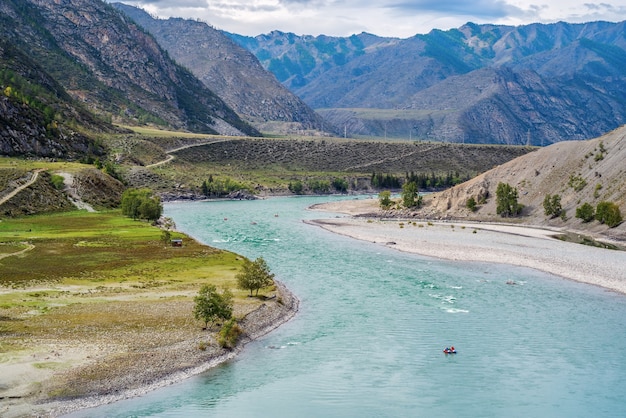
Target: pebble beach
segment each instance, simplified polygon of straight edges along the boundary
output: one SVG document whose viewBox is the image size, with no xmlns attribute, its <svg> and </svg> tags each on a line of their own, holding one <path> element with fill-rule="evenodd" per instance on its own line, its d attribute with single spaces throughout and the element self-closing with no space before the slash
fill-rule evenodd
<svg viewBox="0 0 626 418">
<path fill-rule="evenodd" d="M 401 251 L 448 260 L 500 263 L 536 269 L 568 279 L 601 287 L 620 293 L 626 294 L 626 251 L 611 250 L 562 241 L 556 238 L 557 231 L 526 226 L 480 223 L 385 220 L 370 218 L 343 217 L 309 222 L 332 232 L 389 247 Z M 341 206 L 335 206 L 327 210 L 337 211 Z M 315 209 L 324 211 L 324 205 Z"/>
</svg>

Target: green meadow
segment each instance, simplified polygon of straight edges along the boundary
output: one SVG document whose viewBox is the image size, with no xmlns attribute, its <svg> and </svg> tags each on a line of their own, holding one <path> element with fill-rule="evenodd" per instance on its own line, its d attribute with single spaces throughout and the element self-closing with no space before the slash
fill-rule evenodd
<svg viewBox="0 0 626 418">
<path fill-rule="evenodd" d="M 209 283 L 228 288 L 235 294 L 235 316 L 242 316 L 262 303 L 260 299 L 248 298 L 246 291 L 237 290 L 235 276 L 241 264 L 241 257 L 233 253 L 205 246 L 185 235 L 173 231 L 172 238 L 183 238 L 183 247 L 174 247 L 162 240 L 162 230 L 145 222 L 125 218 L 117 211 L 90 213 L 82 211 L 60 213 L 0 220 L 0 351 L 0 359 L 10 357 L 19 352 L 33 352 L 53 339 L 55 343 L 70 344 L 130 330 L 174 332 L 183 329 L 201 331 L 202 324 L 192 317 L 193 298 L 203 284 Z"/>
</svg>

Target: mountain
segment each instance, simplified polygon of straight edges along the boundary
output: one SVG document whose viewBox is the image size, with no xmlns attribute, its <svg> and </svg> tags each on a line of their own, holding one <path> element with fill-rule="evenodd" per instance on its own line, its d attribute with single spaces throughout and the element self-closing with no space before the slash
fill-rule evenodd
<svg viewBox="0 0 626 418">
<path fill-rule="evenodd" d="M 260 130 L 269 131 L 283 128 L 289 131 L 318 130 L 330 127 L 327 122 L 325 127 L 323 119 L 299 98 L 277 81 L 273 74 L 264 69 L 254 55 L 237 44 L 223 33 L 202 22 L 178 18 L 156 19 L 141 9 L 120 3 L 113 3 L 114 7 L 123 12 L 153 35 L 162 47 L 179 63 L 186 67 L 240 115 Z"/>
<path fill-rule="evenodd" d="M 111 125 L 95 117 L 81 105 L 72 99 L 58 82 L 22 52 L 3 40 L 0 40 L 0 83 L 2 87 L 0 95 L 0 154 L 12 156 L 41 156 L 55 158 L 78 159 L 90 156 L 98 156 L 104 154 L 102 147 L 77 129 L 77 124 L 94 132 L 112 132 L 116 129 Z"/>
<path fill-rule="evenodd" d="M 276 77 L 332 123 L 343 128 L 347 133 L 458 142 L 546 145 L 564 140 L 589 139 L 614 129 L 626 122 L 626 30 L 626 23 L 597 22 L 578 24 L 561 23 L 514 26 L 468 24 L 448 31 L 434 30 L 427 34 L 404 39 L 384 38 L 364 33 L 350 37 L 302 36 L 276 31 L 253 38 L 230 34 L 233 39 L 256 55 L 264 67 L 273 72 Z"/>
<path fill-rule="evenodd" d="M 0 5 L 0 35 L 6 42 L 44 70 L 72 100 L 102 119 L 125 124 L 150 124 L 168 128 L 196 132 L 259 136 L 259 132 L 241 119 L 237 114 L 190 72 L 173 61 L 152 36 L 123 14 L 103 1 L 75 0 L 51 1 L 45 0 L 4 0 Z"/>
<path fill-rule="evenodd" d="M 519 201 L 524 207 L 521 218 L 508 218 L 513 222 L 517 220 L 536 225 L 562 227 L 568 230 L 582 230 L 601 234 L 626 242 L 626 222 L 612 229 L 595 221 L 584 223 L 575 216 L 577 208 L 587 202 L 595 208 L 600 201 L 614 202 L 620 209 L 622 216 L 626 216 L 626 167 L 623 163 L 626 159 L 626 125 L 593 140 L 560 142 L 521 156 L 496 167 L 468 181 L 443 192 L 427 196 L 422 214 L 429 216 L 446 217 L 476 220 L 503 220 L 496 212 L 496 189 L 500 182 L 507 183 L 518 189 Z M 543 202 L 546 195 L 560 195 L 562 207 L 566 213 L 565 217 L 551 218 L 545 215 Z M 465 205 L 470 196 L 479 201 L 485 196 L 487 201 L 472 213 Z"/>
</svg>

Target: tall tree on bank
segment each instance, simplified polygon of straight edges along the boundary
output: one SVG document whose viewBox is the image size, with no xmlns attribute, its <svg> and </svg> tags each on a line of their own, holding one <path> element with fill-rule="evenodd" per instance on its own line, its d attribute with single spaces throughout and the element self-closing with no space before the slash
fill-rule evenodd
<svg viewBox="0 0 626 418">
<path fill-rule="evenodd" d="M 497 187 L 496 192 L 496 213 L 504 217 L 509 217 L 519 215 L 524 207 L 518 203 L 518 190 L 507 183 L 500 182 Z"/>
<path fill-rule="evenodd" d="M 213 324 L 216 320 L 226 320 L 231 318 L 233 307 L 233 295 L 228 289 L 224 289 L 220 294 L 215 285 L 203 285 L 198 294 L 194 299 L 195 304 L 193 313 L 196 319 L 203 320 L 205 324 L 205 328 L 208 328 L 209 323 Z"/>
<path fill-rule="evenodd" d="M 236 276 L 238 287 L 241 289 L 250 291 L 250 296 L 252 296 L 252 292 L 255 291 L 257 297 L 259 289 L 269 286 L 273 284 L 274 274 L 270 272 L 270 270 L 265 260 L 261 256 L 254 261 L 252 261 L 245 259 L 240 272 Z"/>
</svg>

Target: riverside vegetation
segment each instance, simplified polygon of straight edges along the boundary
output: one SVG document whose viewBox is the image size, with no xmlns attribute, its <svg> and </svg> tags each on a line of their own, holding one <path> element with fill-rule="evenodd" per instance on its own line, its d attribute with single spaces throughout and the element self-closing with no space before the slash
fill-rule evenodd
<svg viewBox="0 0 626 418">
<path fill-rule="evenodd" d="M 161 238 L 162 231 L 146 222 L 123 217 L 118 209 L 94 213 L 76 211 L 1 220 L 0 225 L 0 332 L 0 358 L 5 366 L 27 364 L 2 376 L 0 408 L 12 399 L 42 400 L 74 398 L 106 394 L 121 379 L 123 388 L 132 389 L 146 384 L 146 370 L 154 372 L 156 359 L 176 370 L 207 360 L 219 352 L 217 328 L 202 331 L 202 324 L 193 318 L 193 297 L 202 286 L 216 286 L 227 289 L 232 298 L 232 316 L 235 321 L 229 325 L 224 347 L 234 347 L 233 330 L 242 333 L 237 322 L 264 303 L 260 298 L 249 298 L 244 290 L 238 290 L 235 276 L 241 267 L 242 256 L 205 246 L 188 237 L 174 231 L 171 237 L 185 240 L 182 248 L 165 245 Z M 272 286 L 260 292 L 261 296 L 276 292 Z M 156 377 L 165 376 L 173 370 L 160 370 Z M 190 343 L 193 347 L 184 349 L 184 343 Z"/>
</svg>

